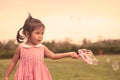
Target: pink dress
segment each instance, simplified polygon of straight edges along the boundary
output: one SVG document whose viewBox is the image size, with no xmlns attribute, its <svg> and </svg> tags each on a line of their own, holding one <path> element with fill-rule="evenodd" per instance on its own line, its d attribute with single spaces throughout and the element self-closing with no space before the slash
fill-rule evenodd
<svg viewBox="0 0 120 80">
<path fill-rule="evenodd" d="M 21 44 L 19 45 L 20 49 L 20 58 L 18 67 L 15 74 L 14 80 L 52 80 L 52 79 L 47 67 L 46 66 L 44 62 L 44 45 L 40 44 L 34 47 L 24 44 Z"/>
</svg>

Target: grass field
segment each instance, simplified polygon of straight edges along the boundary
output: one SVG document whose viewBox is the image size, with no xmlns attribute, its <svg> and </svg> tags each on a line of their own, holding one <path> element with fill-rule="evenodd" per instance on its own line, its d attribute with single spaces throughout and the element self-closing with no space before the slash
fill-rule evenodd
<svg viewBox="0 0 120 80">
<path fill-rule="evenodd" d="M 48 67 L 51 73 L 53 80 L 120 80 L 120 69 L 118 70 L 114 70 L 112 69 L 112 65 L 113 61 L 117 60 L 117 62 L 118 60 L 120 65 L 120 55 L 103 55 L 101 56 L 96 56 L 96 57 L 100 62 L 99 64 L 95 66 L 96 65 L 89 65 L 87 64 L 80 58 L 76 60 L 76 59 L 65 58 L 60 60 L 55 60 L 45 59 L 46 64 Z M 4 59 L 2 60 L 0 60 L 0 80 L 3 80 L 3 78 L 6 68 L 7 68 L 10 61 L 11 60 Z M 13 77 L 15 70 L 14 70 L 11 75 L 9 80 L 13 80 Z M 109 57 L 110 62 L 106 62 L 106 61 Z"/>
</svg>

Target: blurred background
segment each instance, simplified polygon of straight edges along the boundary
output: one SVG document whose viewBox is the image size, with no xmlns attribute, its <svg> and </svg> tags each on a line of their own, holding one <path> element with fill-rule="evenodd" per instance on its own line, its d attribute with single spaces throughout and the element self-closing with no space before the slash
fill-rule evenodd
<svg viewBox="0 0 120 80">
<path fill-rule="evenodd" d="M 53 40 L 58 41 L 65 40 L 66 38 L 71 40 L 72 43 L 81 44 L 81 41 L 85 38 L 93 42 L 100 40 L 113 39 L 119 39 L 120 31 L 120 9 L 120 1 L 118 0 L 17 0 L 19 1 L 13 0 L 0 0 L 0 27 L 0 35 L 1 33 L 0 39 L 1 41 L 5 40 L 14 39 L 16 38 L 16 33 L 19 28 L 23 26 L 25 20 L 28 16 L 28 12 L 35 18 L 39 19 L 45 24 L 46 28 L 44 39 L 44 41 L 51 41 Z"/>
</svg>

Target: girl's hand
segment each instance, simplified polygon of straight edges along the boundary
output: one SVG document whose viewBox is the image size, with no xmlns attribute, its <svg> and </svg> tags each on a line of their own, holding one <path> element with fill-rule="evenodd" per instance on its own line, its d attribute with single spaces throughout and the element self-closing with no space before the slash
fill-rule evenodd
<svg viewBox="0 0 120 80">
<path fill-rule="evenodd" d="M 4 80 L 8 80 L 7 76 L 6 78 L 5 76 Z"/>
<path fill-rule="evenodd" d="M 70 56 L 70 57 L 78 59 L 77 58 L 79 57 L 77 53 L 75 52 L 69 52 Z"/>
</svg>

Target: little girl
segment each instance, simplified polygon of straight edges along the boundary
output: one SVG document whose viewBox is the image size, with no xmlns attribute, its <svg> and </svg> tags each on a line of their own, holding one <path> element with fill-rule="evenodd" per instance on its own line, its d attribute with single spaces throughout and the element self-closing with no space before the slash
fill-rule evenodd
<svg viewBox="0 0 120 80">
<path fill-rule="evenodd" d="M 14 80 L 52 80 L 52 79 L 47 67 L 46 66 L 44 62 L 44 56 L 45 56 L 52 59 L 60 59 L 66 57 L 78 58 L 78 55 L 74 52 L 58 53 L 56 54 L 47 48 L 45 45 L 41 44 L 41 40 L 42 41 L 45 29 L 45 28 L 44 24 L 39 20 L 31 17 L 33 16 L 30 15 L 29 16 L 26 20 L 23 27 L 18 30 L 17 37 L 17 41 L 22 44 L 17 47 L 12 60 L 7 70 L 5 75 L 4 80 L 8 80 L 9 76 L 15 67 L 15 66 L 17 63 L 19 59 L 19 64 L 14 77 Z M 25 37 L 27 39 L 26 42 L 24 41 Z M 25 43 L 22 43 L 23 42 Z"/>
</svg>

